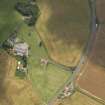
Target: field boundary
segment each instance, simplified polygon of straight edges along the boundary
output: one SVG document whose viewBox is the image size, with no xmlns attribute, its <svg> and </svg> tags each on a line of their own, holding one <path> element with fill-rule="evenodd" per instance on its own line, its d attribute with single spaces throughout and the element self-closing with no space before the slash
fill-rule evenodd
<svg viewBox="0 0 105 105">
<path fill-rule="evenodd" d="M 68 70 L 69 69 L 70 71 L 70 69 L 73 70 L 73 68 L 76 68 L 74 67 L 70 67 L 59 63 L 52 59 L 46 46 L 43 40 L 43 39 L 40 34 L 36 27 L 35 26 L 35 30 L 38 35 L 39 36 L 42 43 L 47 53 L 48 57 L 49 58 L 51 63 L 56 64 L 62 66 L 62 67 L 67 69 Z"/>
<path fill-rule="evenodd" d="M 105 101 L 98 97 L 94 95 L 86 90 L 81 88 L 82 87 L 76 86 L 76 90 L 85 95 L 89 97 L 102 104 L 105 104 Z"/>
</svg>

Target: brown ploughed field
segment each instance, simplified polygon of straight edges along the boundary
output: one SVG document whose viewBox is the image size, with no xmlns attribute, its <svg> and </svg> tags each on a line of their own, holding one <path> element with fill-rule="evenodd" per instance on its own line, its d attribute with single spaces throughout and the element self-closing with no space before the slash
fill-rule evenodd
<svg viewBox="0 0 105 105">
<path fill-rule="evenodd" d="M 88 60 L 82 69 L 80 75 L 78 77 L 76 83 L 77 81 L 77 87 L 81 88 L 88 92 L 89 94 L 93 95 L 98 98 L 105 101 L 105 25 L 100 25 L 96 35 L 97 35 L 96 38 L 95 42 L 94 43 L 93 48 L 89 55 L 90 55 Z"/>
<path fill-rule="evenodd" d="M 0 105 L 38 105 L 39 103 L 39 99 L 37 93 L 36 93 L 33 91 L 31 83 L 27 80 L 22 80 L 18 78 L 15 77 L 15 73 L 16 67 L 17 64 L 15 59 L 7 54 L 8 53 L 2 52 L 0 52 Z"/>
<path fill-rule="evenodd" d="M 97 18 L 99 22 L 104 23 L 105 21 L 105 0 L 96 0 L 96 12 Z"/>
<path fill-rule="evenodd" d="M 39 33 L 46 47 L 51 58 L 58 63 L 68 66 L 76 66 L 79 61 L 84 48 L 87 42 L 87 40 L 90 34 L 90 24 L 91 20 L 89 4 L 88 0 L 55 0 L 37 0 L 41 13 L 36 25 L 37 30 Z"/>
</svg>

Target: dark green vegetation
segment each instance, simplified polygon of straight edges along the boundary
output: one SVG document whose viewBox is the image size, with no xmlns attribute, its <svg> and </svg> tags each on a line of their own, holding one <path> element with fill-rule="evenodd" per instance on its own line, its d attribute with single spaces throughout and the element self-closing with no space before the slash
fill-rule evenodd
<svg viewBox="0 0 105 105">
<path fill-rule="evenodd" d="M 21 79 L 24 79 L 26 77 L 26 73 L 24 72 L 21 71 L 23 70 L 16 70 L 16 71 L 15 75 Z"/>
<path fill-rule="evenodd" d="M 30 26 L 36 25 L 34 24 L 36 23 L 39 13 L 39 9 L 37 5 L 35 4 L 34 4 L 27 2 L 18 2 L 15 7 L 18 12 L 20 13 L 24 16 L 26 16 L 25 22 Z"/>
<path fill-rule="evenodd" d="M 16 10 L 14 8 L 17 3 L 17 2 L 21 2 L 21 1 L 25 2 L 27 0 L 0 0 L 0 43 L 7 39 L 13 31 L 14 30 L 16 26 L 20 24 L 20 17 Z M 35 8 L 32 10 L 37 9 L 36 5 Z M 33 14 L 37 14 L 36 12 Z M 36 16 L 34 15 L 35 17 L 33 18 L 36 18 Z"/>
<path fill-rule="evenodd" d="M 16 69 L 15 75 L 20 78 L 22 79 L 26 78 L 28 71 L 27 67 L 28 63 L 27 57 L 25 56 L 21 57 L 19 56 L 15 56 L 16 60 L 21 63 L 22 67 L 21 69 Z"/>
<path fill-rule="evenodd" d="M 5 40 L 2 45 L 2 48 L 6 49 L 5 50 L 10 48 L 14 48 L 13 47 L 10 43 L 9 44 L 7 40 Z"/>
</svg>

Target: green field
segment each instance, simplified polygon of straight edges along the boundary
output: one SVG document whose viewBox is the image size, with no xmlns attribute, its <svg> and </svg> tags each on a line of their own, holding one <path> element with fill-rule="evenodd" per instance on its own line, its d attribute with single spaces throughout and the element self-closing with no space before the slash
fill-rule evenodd
<svg viewBox="0 0 105 105">
<path fill-rule="evenodd" d="M 72 67 L 76 66 L 80 59 L 81 55 L 83 52 L 85 46 L 87 43 L 89 35 L 90 37 L 91 26 L 90 28 L 91 20 L 91 12 L 88 0 L 55 0 L 57 1 L 51 0 L 37 0 L 40 10 L 40 16 L 39 18 L 36 26 L 38 31 L 48 50 L 50 57 L 57 62 L 64 65 L 68 66 L 72 66 Z"/>
<path fill-rule="evenodd" d="M 19 34 L 19 37 L 23 40 L 28 43 L 31 48 L 30 50 L 29 59 L 29 77 L 32 82 L 33 88 L 38 91 L 40 95 L 42 100 L 46 102 L 47 102 L 54 96 L 56 92 L 66 81 L 71 75 L 71 72 L 70 71 L 66 71 L 52 64 L 49 64 L 46 68 L 44 64 L 43 67 L 40 62 L 41 57 L 42 58 L 46 58 L 48 59 L 47 53 L 44 47 L 39 47 L 38 42 L 39 44 L 40 39 L 38 35 L 38 33 L 36 33 L 36 31 L 32 28 L 27 27 L 25 24 L 22 24 L 22 27 Z M 31 32 L 31 36 L 27 35 Z"/>
<path fill-rule="evenodd" d="M 50 64 L 47 67 L 43 66 L 45 65 L 41 66 L 40 61 L 41 58 L 47 58 L 48 60 L 48 55 L 46 49 L 42 46 L 43 47 L 39 47 L 40 38 L 39 37 L 37 32 L 36 34 L 35 27 L 29 28 L 23 21 L 23 17 L 18 13 L 14 10 L 14 5 L 16 4 L 17 0 L 5 0 L 1 0 L 0 3 L 0 31 L 1 33 L 0 38 L 0 42 L 2 42 L 8 38 L 11 33 L 12 32 L 13 32 L 16 27 L 19 27 L 18 37 L 23 41 L 27 42 L 29 44 L 30 48 L 28 62 L 28 71 L 29 69 L 28 79 L 30 79 L 30 81 L 33 87 L 33 90 L 37 91 L 39 94 L 41 101 L 47 102 L 55 95 L 57 91 L 66 81 L 70 76 L 71 78 L 71 72 L 67 71 L 64 70 L 54 65 Z M 18 1 L 22 1 L 20 0 L 18 0 Z M 31 35 L 28 34 L 31 33 Z"/>
<path fill-rule="evenodd" d="M 0 0 L 0 42 L 2 42 L 6 39 L 7 39 L 10 34 L 18 23 L 20 19 L 18 16 L 17 12 L 14 10 L 14 6 L 17 1 L 18 0 Z"/>
</svg>

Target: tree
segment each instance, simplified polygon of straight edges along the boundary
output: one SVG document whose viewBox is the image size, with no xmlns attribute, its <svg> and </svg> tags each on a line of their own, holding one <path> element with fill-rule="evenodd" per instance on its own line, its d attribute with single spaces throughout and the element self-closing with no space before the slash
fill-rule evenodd
<svg viewBox="0 0 105 105">
<path fill-rule="evenodd" d="M 30 4 L 32 3 L 24 2 L 18 2 L 15 6 L 15 8 L 18 12 L 24 16 L 29 17 L 25 19 L 25 22 L 30 26 L 36 25 L 35 24 L 39 15 L 39 9 L 37 5 L 36 4 L 34 5 Z"/>
</svg>

